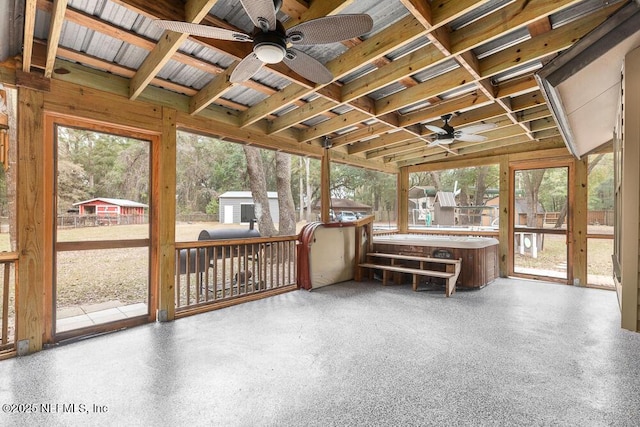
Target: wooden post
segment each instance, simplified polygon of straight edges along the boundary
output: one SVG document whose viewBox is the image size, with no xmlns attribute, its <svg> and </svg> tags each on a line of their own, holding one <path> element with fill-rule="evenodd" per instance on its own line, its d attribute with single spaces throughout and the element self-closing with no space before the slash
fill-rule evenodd
<svg viewBox="0 0 640 427">
<path fill-rule="evenodd" d="M 511 254 L 509 249 L 510 233 L 510 203 L 511 199 L 510 190 L 510 184 L 511 182 L 509 164 L 509 155 L 505 155 L 500 157 L 499 204 L 499 244 L 498 248 L 499 262 L 499 271 L 500 277 L 507 277 L 509 274 L 509 261 Z"/>
<path fill-rule="evenodd" d="M 321 221 L 325 223 L 331 222 L 329 213 L 331 204 L 330 189 L 331 184 L 330 181 L 330 150 L 325 147 L 321 161 Z"/>
<path fill-rule="evenodd" d="M 177 140 L 176 111 L 164 106 L 162 112 L 162 134 L 159 143 L 157 153 L 153 153 L 153 166 L 152 175 L 154 192 L 153 211 L 156 215 L 156 220 L 151 223 L 157 228 L 152 234 L 152 253 L 157 252 L 156 267 L 152 271 L 158 271 L 158 279 L 152 283 L 157 283 L 158 306 L 157 319 L 161 321 L 169 321 L 175 318 L 175 223 L 176 205 L 175 197 L 176 187 L 176 150 Z"/>
<path fill-rule="evenodd" d="M 397 188 L 398 199 L 397 202 L 397 226 L 400 233 L 408 233 L 409 199 L 409 172 L 407 167 L 402 167 L 398 173 Z"/>
<path fill-rule="evenodd" d="M 574 166 L 574 186 L 573 190 L 574 196 L 572 207 L 568 212 L 573 212 L 573 232 L 571 236 L 573 242 L 571 258 L 573 261 L 573 284 L 577 286 L 585 286 L 587 283 L 587 237 L 588 173 L 588 157 L 584 156 L 582 160 L 576 160 Z"/>
<path fill-rule="evenodd" d="M 50 284 L 50 278 L 45 278 L 45 244 L 52 239 L 46 239 L 45 188 L 44 100 L 43 93 L 20 86 L 18 90 L 18 169 L 20 178 L 17 183 L 17 204 L 16 219 L 18 234 L 19 267 L 17 271 L 16 298 L 16 334 L 17 350 L 20 355 L 42 350 L 44 327 L 44 303 L 43 299 L 45 282 Z"/>
</svg>

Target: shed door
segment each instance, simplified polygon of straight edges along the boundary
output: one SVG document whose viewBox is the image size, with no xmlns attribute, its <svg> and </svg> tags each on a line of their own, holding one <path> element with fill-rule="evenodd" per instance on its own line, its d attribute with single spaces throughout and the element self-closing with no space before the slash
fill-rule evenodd
<svg viewBox="0 0 640 427">
<path fill-rule="evenodd" d="M 232 224 L 233 222 L 233 205 L 225 205 L 224 208 L 224 223 L 227 224 Z"/>
</svg>

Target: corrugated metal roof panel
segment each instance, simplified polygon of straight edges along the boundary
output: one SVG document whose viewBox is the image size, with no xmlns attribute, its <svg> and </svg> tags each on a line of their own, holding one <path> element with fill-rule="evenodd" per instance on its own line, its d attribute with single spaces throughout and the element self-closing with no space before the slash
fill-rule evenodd
<svg viewBox="0 0 640 427">
<path fill-rule="evenodd" d="M 417 81 L 422 82 L 429 80 L 438 76 L 454 70 L 460 67 L 458 63 L 455 59 L 449 59 L 418 73 L 414 74 L 413 76 Z"/>
<path fill-rule="evenodd" d="M 550 21 L 554 29 L 570 23 L 581 18 L 586 15 L 601 9 L 623 1 L 624 0 L 585 0 L 550 16 Z"/>
<path fill-rule="evenodd" d="M 450 23 L 450 28 L 454 31 L 459 29 L 474 22 L 479 19 L 489 14 L 494 12 L 507 5 L 514 2 L 514 0 L 493 0 L 475 9 L 471 12 L 466 14 L 455 20 Z"/>
<path fill-rule="evenodd" d="M 258 92 L 250 88 L 241 85 L 237 85 L 224 94 L 224 98 L 240 104 L 248 106 L 252 106 L 262 101 L 268 96 L 263 93 Z"/>
<path fill-rule="evenodd" d="M 393 83 L 375 91 L 369 94 L 372 99 L 377 100 L 381 99 L 385 97 L 401 91 L 405 89 L 405 87 L 403 84 L 396 82 Z"/>
<path fill-rule="evenodd" d="M 437 192 L 435 198 L 434 203 L 438 203 L 439 202 L 440 207 L 454 207 L 456 206 L 455 197 L 453 193 L 451 192 L 447 192 L 439 191 L 441 192 Z"/>
<path fill-rule="evenodd" d="M 527 27 L 523 27 L 478 47 L 473 50 L 473 52 L 479 60 L 508 48 L 512 46 L 530 39 L 531 37 Z"/>
<path fill-rule="evenodd" d="M 365 39 L 381 31 L 400 19 L 410 13 L 408 11 L 399 0 L 359 0 L 353 2 L 342 11 L 343 14 L 352 13 L 366 13 L 370 15 L 374 22 L 374 26 L 371 32 L 363 37 Z"/>
<path fill-rule="evenodd" d="M 418 38 L 412 42 L 407 44 L 396 50 L 386 55 L 387 58 L 394 61 L 420 48 L 432 44 L 426 36 L 423 36 Z"/>
</svg>

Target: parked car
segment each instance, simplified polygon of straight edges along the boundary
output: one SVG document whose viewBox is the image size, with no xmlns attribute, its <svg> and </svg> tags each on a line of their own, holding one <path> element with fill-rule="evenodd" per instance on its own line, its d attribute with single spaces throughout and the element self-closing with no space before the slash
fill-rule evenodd
<svg viewBox="0 0 640 427">
<path fill-rule="evenodd" d="M 354 221 L 358 220 L 354 212 L 350 211 L 344 211 L 338 214 L 338 220 L 341 222 L 348 222 Z"/>
</svg>

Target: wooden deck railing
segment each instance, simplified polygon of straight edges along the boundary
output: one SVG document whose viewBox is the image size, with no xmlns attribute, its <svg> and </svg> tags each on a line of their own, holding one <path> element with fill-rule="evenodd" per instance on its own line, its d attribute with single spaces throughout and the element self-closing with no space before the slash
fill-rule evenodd
<svg viewBox="0 0 640 427">
<path fill-rule="evenodd" d="M 17 255 L 8 253 L 6 254 L 0 254 L 0 280 L 2 283 L 0 290 L 0 298 L 2 302 L 0 309 L 0 359 L 2 359 L 3 354 L 12 353 L 15 349 L 15 267 L 17 260 Z"/>
<path fill-rule="evenodd" d="M 296 289 L 297 276 L 296 263 L 296 248 L 297 236 L 279 236 L 279 237 L 205 241 L 176 243 L 175 260 L 175 296 L 176 314 L 192 311 L 203 311 Z"/>
</svg>

